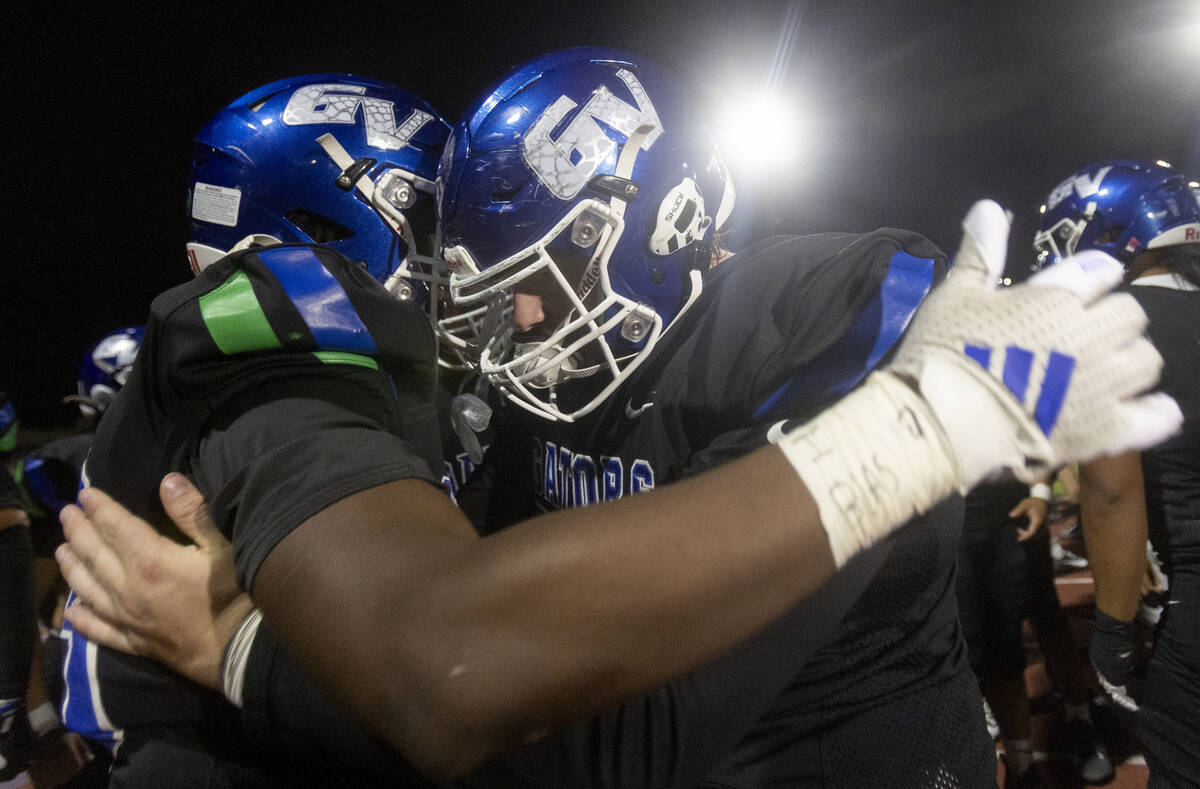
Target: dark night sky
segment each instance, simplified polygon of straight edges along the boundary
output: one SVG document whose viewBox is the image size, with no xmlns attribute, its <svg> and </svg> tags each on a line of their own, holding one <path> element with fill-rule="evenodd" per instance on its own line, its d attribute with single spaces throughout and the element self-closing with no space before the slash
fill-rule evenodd
<svg viewBox="0 0 1200 789">
<path fill-rule="evenodd" d="M 0 386 L 12 394 L 27 425 L 52 426 L 70 415 L 57 399 L 74 389 L 74 367 L 85 348 L 109 329 L 142 322 L 151 296 L 189 276 L 183 256 L 185 195 L 190 136 L 219 108 L 248 89 L 291 74 L 341 70 L 385 79 L 425 96 L 452 121 L 480 89 L 511 66 L 547 51 L 586 43 L 620 47 L 699 69 L 714 85 L 732 93 L 755 91 L 764 82 L 787 5 L 783 2 L 606 3 L 428 2 L 257 3 L 54 3 L 7 11 L 2 54 L 7 79 L 3 202 L 6 256 L 0 329 Z M 1016 275 L 1027 269 L 1037 206 L 1056 181 L 1090 161 L 1123 155 L 1165 159 L 1200 177 L 1200 0 L 1016 0 L 1012 2 L 808 0 L 780 97 L 802 105 L 805 138 L 793 165 L 772 167 L 772 182 L 754 185 L 734 173 L 741 194 L 758 193 L 759 224 L 783 231 L 866 230 L 887 224 L 920 230 L 946 249 L 955 248 L 961 216 L 974 200 L 989 195 L 1016 212 L 1008 268 Z M 738 136 L 753 140 L 760 130 L 748 119 Z"/>
</svg>

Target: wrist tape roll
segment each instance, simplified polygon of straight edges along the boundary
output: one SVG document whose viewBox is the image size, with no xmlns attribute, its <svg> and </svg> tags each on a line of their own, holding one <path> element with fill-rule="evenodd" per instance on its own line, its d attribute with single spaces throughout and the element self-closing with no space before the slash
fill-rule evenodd
<svg viewBox="0 0 1200 789">
<path fill-rule="evenodd" d="M 806 424 L 784 433 L 777 443 L 804 482 L 816 503 L 837 567 L 843 566 L 853 555 L 871 545 L 918 514 L 924 513 L 959 487 L 959 473 L 951 446 L 927 403 L 911 387 L 887 371 L 872 374 L 862 386 Z"/>
</svg>

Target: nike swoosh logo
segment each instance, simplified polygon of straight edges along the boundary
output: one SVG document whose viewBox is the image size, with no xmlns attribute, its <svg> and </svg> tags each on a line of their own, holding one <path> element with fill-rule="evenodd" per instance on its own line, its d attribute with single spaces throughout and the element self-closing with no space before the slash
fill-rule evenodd
<svg viewBox="0 0 1200 789">
<path fill-rule="evenodd" d="M 782 420 L 775 423 L 768 429 L 766 438 L 770 444 L 777 445 L 784 436 L 783 427 L 786 424 L 787 420 Z"/>
<path fill-rule="evenodd" d="M 632 419 L 640 417 L 642 413 L 654 405 L 654 401 L 648 401 L 639 407 L 633 408 L 631 399 L 629 399 L 625 407 L 625 414 L 627 418 Z"/>
</svg>

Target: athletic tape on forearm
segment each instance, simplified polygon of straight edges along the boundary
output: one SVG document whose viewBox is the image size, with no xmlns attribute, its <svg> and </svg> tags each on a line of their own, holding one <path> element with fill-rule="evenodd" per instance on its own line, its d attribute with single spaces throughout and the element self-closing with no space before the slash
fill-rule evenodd
<svg viewBox="0 0 1200 789">
<path fill-rule="evenodd" d="M 952 448 L 927 404 L 913 389 L 889 372 L 873 373 L 862 386 L 811 421 L 785 434 L 777 443 L 803 480 L 816 503 L 837 567 L 843 566 L 850 558 L 917 515 L 926 512 L 960 486 Z"/>
<path fill-rule="evenodd" d="M 261 611 L 255 607 L 243 620 L 234 636 L 226 646 L 222 658 L 221 671 L 223 690 L 227 699 L 240 708 L 242 704 L 244 674 L 253 642 L 262 618 Z"/>
<path fill-rule="evenodd" d="M 1029 497 L 1036 498 L 1049 502 L 1052 497 L 1052 489 L 1047 483 L 1041 482 L 1037 482 L 1030 486 L 1029 491 Z"/>
</svg>

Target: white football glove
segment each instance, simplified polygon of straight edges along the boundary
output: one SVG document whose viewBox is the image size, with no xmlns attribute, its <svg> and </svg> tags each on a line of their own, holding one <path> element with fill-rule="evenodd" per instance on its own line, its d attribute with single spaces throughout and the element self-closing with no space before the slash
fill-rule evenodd
<svg viewBox="0 0 1200 789">
<path fill-rule="evenodd" d="M 1003 269 L 1009 226 L 1005 212 L 991 200 L 974 205 L 964 221 L 964 237 L 952 271 L 919 308 L 892 363 L 838 403 L 804 425 L 769 434 L 801 476 L 817 504 L 837 565 L 957 490 L 963 492 L 1005 467 L 1028 483 L 1060 465 L 1154 445 L 1174 433 L 1183 421 L 1178 406 L 1165 394 L 1143 394 L 1157 382 L 1163 360 L 1142 333 L 1147 318 L 1132 296 L 1107 293 L 1122 279 L 1122 265 L 1098 252 L 1073 255 L 1013 289 L 994 289 Z"/>
<path fill-rule="evenodd" d="M 1032 481 L 1061 465 L 1155 445 L 1176 432 L 1183 421 L 1177 404 L 1166 394 L 1145 394 L 1158 380 L 1163 360 L 1142 333 L 1148 319 L 1131 295 L 1107 293 L 1123 279 L 1122 265 L 1094 249 L 1071 256 L 1033 276 L 1026 284 L 995 290 L 1003 269 L 1010 223 L 1000 205 L 987 200 L 976 203 L 963 221 L 964 236 L 950 274 L 919 309 L 890 369 L 917 382 L 953 447 L 961 472 L 958 488 L 963 492 L 1002 467 L 1012 469 L 1021 480 Z"/>
</svg>

